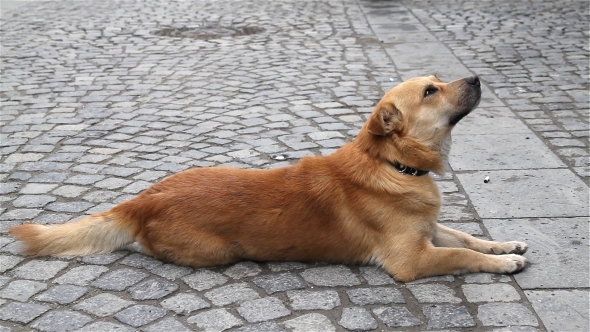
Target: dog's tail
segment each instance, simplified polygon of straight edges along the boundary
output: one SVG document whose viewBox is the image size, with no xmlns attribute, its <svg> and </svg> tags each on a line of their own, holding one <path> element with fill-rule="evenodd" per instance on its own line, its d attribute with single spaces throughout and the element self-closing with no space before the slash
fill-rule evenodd
<svg viewBox="0 0 590 332">
<path fill-rule="evenodd" d="M 135 235 L 131 226 L 110 210 L 105 212 L 89 216 L 78 221 L 57 225 L 24 224 L 12 227 L 9 231 L 11 235 L 24 243 L 24 254 L 36 256 L 53 255 L 84 255 L 111 252 L 135 241 Z"/>
</svg>

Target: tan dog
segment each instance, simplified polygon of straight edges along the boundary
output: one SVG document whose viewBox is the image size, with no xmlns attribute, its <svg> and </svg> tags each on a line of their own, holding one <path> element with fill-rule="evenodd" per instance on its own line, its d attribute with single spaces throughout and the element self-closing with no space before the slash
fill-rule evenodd
<svg viewBox="0 0 590 332">
<path fill-rule="evenodd" d="M 467 272 L 511 273 L 523 269 L 528 260 L 520 255 L 526 251 L 527 245 L 520 242 L 495 242 L 482 240 L 436 223 L 442 199 L 428 171 L 443 173 L 443 164 L 450 147 L 450 131 L 457 122 L 476 107 L 481 96 L 480 82 L 476 76 L 445 83 L 431 76 L 409 80 L 390 90 L 378 104 L 356 139 L 328 156 L 305 158 L 293 166 L 268 170 L 246 170 L 216 167 L 185 170 L 155 184 L 136 197 L 109 210 L 75 222 L 49 226 L 27 224 L 13 227 L 9 232 L 25 244 L 25 253 L 32 255 L 79 255 L 110 252 L 136 241 L 150 254 L 159 259 L 195 267 L 226 264 L 241 260 L 268 261 L 322 261 L 361 264 L 373 262 L 382 266 L 399 281 L 408 281 L 427 276 Z"/>
</svg>

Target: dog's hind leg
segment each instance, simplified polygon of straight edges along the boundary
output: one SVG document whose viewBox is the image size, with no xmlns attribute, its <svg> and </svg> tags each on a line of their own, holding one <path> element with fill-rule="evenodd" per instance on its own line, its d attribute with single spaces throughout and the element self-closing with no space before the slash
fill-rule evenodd
<svg viewBox="0 0 590 332">
<path fill-rule="evenodd" d="M 433 238 L 433 244 L 438 247 L 466 248 L 487 254 L 524 254 L 529 247 L 526 243 L 515 241 L 503 242 L 489 241 L 480 239 L 465 233 L 445 226 L 438 223 Z"/>
</svg>

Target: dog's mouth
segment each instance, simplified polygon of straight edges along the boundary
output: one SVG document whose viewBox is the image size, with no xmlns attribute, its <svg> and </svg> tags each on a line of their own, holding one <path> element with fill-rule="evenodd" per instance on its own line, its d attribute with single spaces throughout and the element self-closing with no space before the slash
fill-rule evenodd
<svg viewBox="0 0 590 332">
<path fill-rule="evenodd" d="M 462 110 L 452 115 L 448 123 L 452 126 L 456 125 L 459 121 L 472 112 L 479 104 L 481 100 L 481 95 L 479 95 L 473 106 Z"/>
<path fill-rule="evenodd" d="M 452 126 L 456 125 L 458 122 L 466 116 L 478 106 L 481 100 L 481 86 L 478 76 L 473 76 L 467 78 L 463 80 L 463 89 L 464 91 L 459 101 L 459 110 L 451 116 L 448 123 Z"/>
</svg>

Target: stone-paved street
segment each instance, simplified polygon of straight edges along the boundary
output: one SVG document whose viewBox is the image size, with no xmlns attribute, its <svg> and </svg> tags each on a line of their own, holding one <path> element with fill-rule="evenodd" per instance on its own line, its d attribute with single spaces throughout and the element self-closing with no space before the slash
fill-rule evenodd
<svg viewBox="0 0 590 332">
<path fill-rule="evenodd" d="M 344 331 L 348 330 L 411 331 L 589 331 L 589 121 L 589 1 L 582 0 L 465 1 L 275 0 L 271 1 L 65 0 L 28 2 L 2 7 L 0 114 L 0 331 Z M 109 254 L 83 257 L 26 258 L 18 254 L 18 245 L 7 233 L 8 227 L 30 221 L 46 224 L 61 223 L 110 208 L 169 175 L 188 168 L 221 165 L 246 168 L 282 167 L 308 155 L 326 155 L 353 138 L 382 93 L 407 78 L 434 74 L 447 81 L 476 73 L 483 80 L 483 99 L 478 109 L 456 126 L 449 173 L 437 180 L 445 201 L 439 221 L 485 239 L 528 241 L 530 266 L 518 275 L 475 274 L 429 278 L 407 283 L 396 282 L 378 267 L 291 262 L 241 262 L 234 265 L 197 269 L 163 263 L 139 253 L 135 247 Z M 213 39 L 177 38 L 152 33 L 163 28 L 189 34 L 193 28 Z"/>
</svg>

